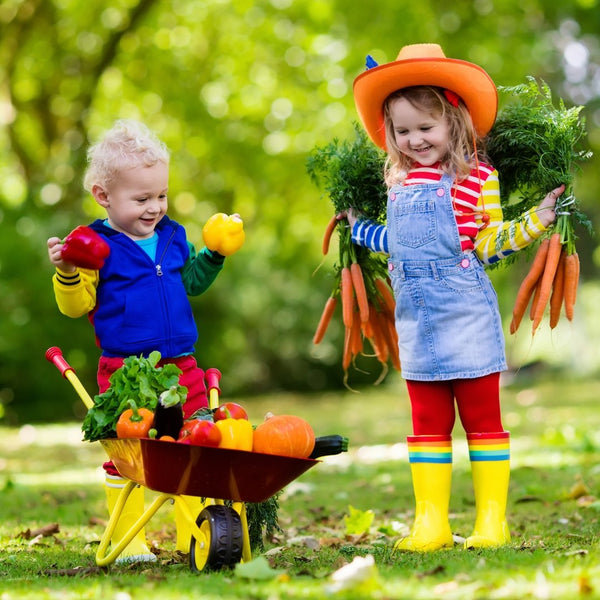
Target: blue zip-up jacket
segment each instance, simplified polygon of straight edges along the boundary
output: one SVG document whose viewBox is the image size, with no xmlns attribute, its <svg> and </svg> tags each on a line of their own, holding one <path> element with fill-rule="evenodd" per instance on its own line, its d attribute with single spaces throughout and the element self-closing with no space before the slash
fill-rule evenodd
<svg viewBox="0 0 600 600">
<path fill-rule="evenodd" d="M 193 353 L 198 334 L 182 273 L 190 263 L 190 249 L 184 229 L 181 225 L 165 216 L 156 227 L 159 238 L 155 263 L 135 242 L 125 235 L 106 226 L 100 218 L 89 226 L 106 239 L 110 247 L 110 254 L 99 273 L 96 306 L 90 316 L 95 328 L 97 340 L 105 356 L 147 355 L 157 349 L 165 359 Z M 210 271 L 204 289 L 210 285 L 222 267 L 223 258 L 208 251 L 193 257 L 195 261 L 210 261 L 211 265 L 204 271 Z"/>
</svg>

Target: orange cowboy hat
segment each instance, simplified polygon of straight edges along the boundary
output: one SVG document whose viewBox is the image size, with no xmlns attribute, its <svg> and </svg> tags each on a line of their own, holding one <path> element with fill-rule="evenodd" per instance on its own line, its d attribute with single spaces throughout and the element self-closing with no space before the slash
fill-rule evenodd
<svg viewBox="0 0 600 600">
<path fill-rule="evenodd" d="M 498 96 L 496 86 L 488 74 L 480 67 L 472 63 L 457 59 L 447 58 L 439 44 L 415 44 L 404 46 L 400 51 L 396 60 L 379 66 L 371 59 L 373 66 L 354 79 L 354 97 L 359 116 L 370 138 L 381 148 L 386 149 L 383 107 L 386 98 L 393 92 L 401 88 L 424 85 L 440 87 L 455 93 L 461 98 L 469 110 L 475 129 L 480 136 L 486 135 L 494 124 L 498 107 Z"/>
</svg>

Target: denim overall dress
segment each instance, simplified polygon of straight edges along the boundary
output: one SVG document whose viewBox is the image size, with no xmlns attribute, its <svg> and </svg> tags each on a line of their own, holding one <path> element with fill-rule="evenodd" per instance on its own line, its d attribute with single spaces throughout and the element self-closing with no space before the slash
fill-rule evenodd
<svg viewBox="0 0 600 600">
<path fill-rule="evenodd" d="M 479 377 L 506 369 L 504 338 L 496 293 L 476 253 L 462 251 L 452 203 L 452 179 L 445 173 L 439 182 L 392 187 L 388 195 L 387 216 L 388 238 L 390 256 L 389 269 L 396 300 L 396 324 L 403 378 L 410 380 L 433 381 Z"/>
</svg>

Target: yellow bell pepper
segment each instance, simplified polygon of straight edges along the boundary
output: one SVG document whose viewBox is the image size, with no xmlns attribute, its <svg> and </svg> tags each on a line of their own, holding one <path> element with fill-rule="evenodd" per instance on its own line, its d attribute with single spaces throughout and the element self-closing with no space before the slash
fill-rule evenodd
<svg viewBox="0 0 600 600">
<path fill-rule="evenodd" d="M 221 441 L 218 447 L 225 448 L 252 451 L 253 443 L 253 429 L 251 423 L 245 419 L 237 419 L 227 418 L 215 422 L 221 433 Z"/>
<path fill-rule="evenodd" d="M 209 218 L 204 226 L 202 232 L 205 245 L 211 250 L 219 253 L 224 256 L 228 256 L 233 254 L 239 250 L 245 241 L 245 233 L 243 227 L 243 222 L 241 218 L 238 214 L 228 215 L 224 213 L 218 213 Z"/>
</svg>

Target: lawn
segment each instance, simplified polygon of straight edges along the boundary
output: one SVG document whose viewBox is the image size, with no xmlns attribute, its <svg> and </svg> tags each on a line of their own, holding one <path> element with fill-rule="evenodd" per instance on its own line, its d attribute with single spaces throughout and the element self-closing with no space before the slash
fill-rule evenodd
<svg viewBox="0 0 600 600">
<path fill-rule="evenodd" d="M 455 549 L 425 554 L 392 553 L 393 542 L 408 531 L 413 515 L 413 497 L 404 438 L 410 430 L 410 415 L 402 381 L 395 378 L 382 387 L 313 396 L 277 395 L 236 400 L 243 404 L 256 425 L 267 412 L 299 414 L 311 422 L 317 435 L 340 433 L 350 437 L 350 452 L 326 458 L 289 485 L 280 497 L 279 530 L 243 569 L 193 574 L 184 557 L 174 551 L 174 527 L 171 508 L 166 504 L 147 525 L 147 533 L 159 560 L 151 565 L 96 567 L 95 553 L 106 522 L 101 465 L 105 458 L 101 446 L 82 442 L 78 423 L 22 427 L 18 429 L 0 428 L 0 600 L 16 598 L 102 598 L 124 600 L 152 597 L 217 599 L 376 598 L 385 599 L 600 598 L 600 551 L 599 547 L 600 487 L 600 412 L 597 408 L 600 386 L 596 381 L 574 381 L 549 374 L 537 380 L 528 380 L 520 373 L 503 391 L 505 426 L 512 434 L 512 470 L 508 513 L 513 541 L 503 549 L 464 551 L 458 543 Z M 451 522 L 457 541 L 469 534 L 474 520 L 474 504 L 465 437 L 458 423 L 455 429 Z M 332 574 L 356 558 L 374 557 L 374 566 L 363 591 L 355 583 L 340 592 L 333 587 Z M 373 521 L 361 531 L 352 531 L 351 513 Z"/>
</svg>

